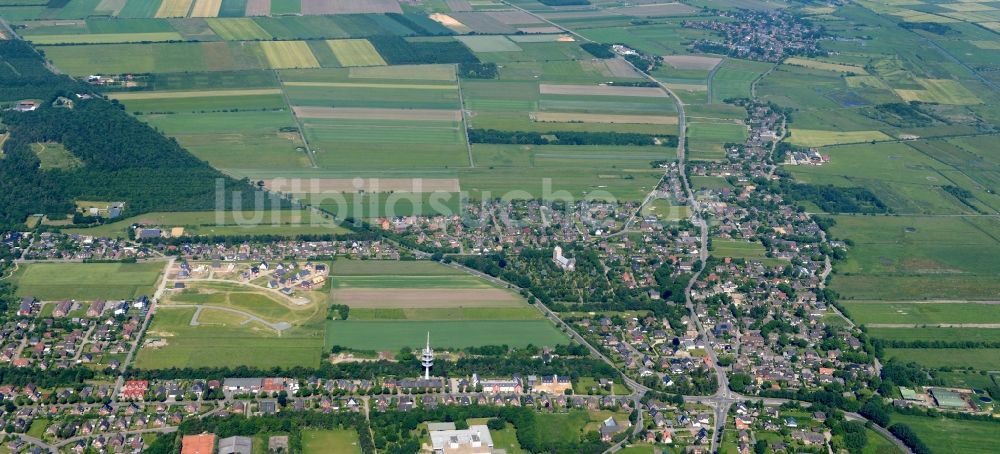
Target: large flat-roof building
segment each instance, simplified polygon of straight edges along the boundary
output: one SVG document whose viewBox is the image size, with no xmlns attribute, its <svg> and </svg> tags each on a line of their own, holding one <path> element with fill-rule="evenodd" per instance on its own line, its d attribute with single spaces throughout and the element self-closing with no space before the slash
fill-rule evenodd
<svg viewBox="0 0 1000 454">
<path fill-rule="evenodd" d="M 462 430 L 439 430 L 430 432 L 433 451 L 436 454 L 491 454 L 493 451 L 493 442 L 487 425 L 471 425 L 468 429 Z"/>
</svg>

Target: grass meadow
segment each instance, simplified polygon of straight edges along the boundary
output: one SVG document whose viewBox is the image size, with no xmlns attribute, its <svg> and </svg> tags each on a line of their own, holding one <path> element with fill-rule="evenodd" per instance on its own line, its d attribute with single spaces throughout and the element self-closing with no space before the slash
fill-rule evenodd
<svg viewBox="0 0 1000 454">
<path fill-rule="evenodd" d="M 172 308 L 160 306 L 146 335 L 146 339 L 159 338 L 166 342 L 166 346 L 156 348 L 145 346 L 138 351 L 135 366 L 140 369 L 156 369 L 176 367 L 231 367 L 244 366 L 261 368 L 284 367 L 318 367 L 323 349 L 323 337 L 321 329 L 295 329 L 278 337 L 273 330 L 253 323 L 233 327 L 214 325 L 191 326 L 190 321 L 195 312 L 195 308 Z M 256 352 L 251 355 L 245 354 L 249 351 Z"/>
<path fill-rule="evenodd" d="M 905 424 L 915 431 L 920 439 L 935 453 L 948 454 L 983 454 L 994 452 L 994 448 L 1000 441 L 1000 433 L 995 422 L 979 421 L 968 421 L 945 418 L 934 418 L 897 414 L 893 414 L 891 418 L 892 422 Z"/>
<path fill-rule="evenodd" d="M 20 265 L 12 277 L 19 296 L 32 296 L 42 300 L 57 300 L 68 299 L 87 300 L 104 299 L 109 300 L 134 298 L 143 295 L 152 296 L 159 276 L 164 271 L 164 262 L 150 262 L 133 264 L 115 263 L 37 263 Z"/>
<path fill-rule="evenodd" d="M 506 344 L 511 346 L 550 345 L 565 342 L 566 338 L 534 308 L 517 295 L 461 270 L 426 261 L 363 261 L 337 260 L 331 267 L 334 303 L 351 306 L 348 321 L 331 321 L 327 323 L 327 346 L 337 345 L 362 350 L 397 350 L 406 346 L 415 347 L 431 331 L 432 343 L 443 348 Z"/>
<path fill-rule="evenodd" d="M 546 320 L 471 320 L 454 321 L 448 320 L 420 321 L 348 321 L 328 321 L 326 340 L 328 347 L 335 345 L 361 350 L 394 351 L 407 347 L 416 349 L 424 344 L 428 331 L 431 336 L 431 342 L 435 349 L 444 349 L 491 345 L 507 345 L 513 347 L 524 347 L 530 344 L 538 346 L 548 346 L 567 343 L 569 339 L 550 322 Z"/>
<path fill-rule="evenodd" d="M 928 368 L 965 368 L 969 367 L 979 370 L 1000 370 L 1000 348 L 949 349 L 895 348 L 886 348 L 884 355 L 886 359 L 893 359 L 903 362 L 914 362 Z"/>
<path fill-rule="evenodd" d="M 900 324 L 947 324 L 1000 323 L 1000 305 L 956 302 L 950 303 L 916 302 L 866 301 L 851 301 L 845 300 L 841 303 L 846 307 L 852 319 L 861 324 L 877 323 Z"/>
</svg>

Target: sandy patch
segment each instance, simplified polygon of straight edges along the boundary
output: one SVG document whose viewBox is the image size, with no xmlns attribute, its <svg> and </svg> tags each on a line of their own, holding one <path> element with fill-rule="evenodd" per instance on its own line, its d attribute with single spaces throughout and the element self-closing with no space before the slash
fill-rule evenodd
<svg viewBox="0 0 1000 454">
<path fill-rule="evenodd" d="M 524 304 L 518 297 L 506 291 L 498 289 L 428 289 L 395 288 L 391 289 L 347 289 L 334 291 L 334 299 L 339 304 L 346 304 L 354 308 L 442 308 L 465 307 L 509 307 L 520 306 Z"/>
<path fill-rule="evenodd" d="M 403 109 L 381 108 L 339 108 L 292 106 L 293 110 L 297 116 L 305 118 L 340 119 L 401 120 L 448 121 L 461 121 L 461 111 L 453 110 L 429 109 Z"/>
<path fill-rule="evenodd" d="M 674 68 L 679 69 L 711 70 L 721 62 L 723 58 L 691 55 L 671 55 L 669 56 L 664 56 L 663 60 Z"/>
<path fill-rule="evenodd" d="M 458 33 L 468 33 L 473 30 L 469 27 L 468 27 L 449 15 L 438 13 L 430 14 L 429 18 Z"/>
<path fill-rule="evenodd" d="M 654 87 L 635 87 L 613 86 L 581 85 L 569 85 L 539 84 L 540 94 L 570 95 L 603 96 L 665 97 L 669 97 L 662 89 Z"/>
<path fill-rule="evenodd" d="M 439 192 L 460 192 L 459 180 L 454 178 L 318 178 L 281 178 L 277 179 L 264 180 L 265 186 L 270 190 L 288 193 L 301 194 L 338 193 L 336 192 L 355 193 L 361 190 L 372 193 L 381 192 L 412 192 L 416 193 Z"/>
</svg>

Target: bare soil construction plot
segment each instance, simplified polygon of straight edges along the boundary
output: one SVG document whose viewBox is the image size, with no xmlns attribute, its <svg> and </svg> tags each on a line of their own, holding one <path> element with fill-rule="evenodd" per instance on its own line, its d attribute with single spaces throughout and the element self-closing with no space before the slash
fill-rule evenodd
<svg viewBox="0 0 1000 454">
<path fill-rule="evenodd" d="M 392 13 L 403 14 L 399 3 L 395 0 L 301 0 L 301 14 L 308 15 L 347 14 L 367 14 Z"/>
<path fill-rule="evenodd" d="M 296 194 L 323 193 L 334 193 L 338 192 L 351 193 L 356 193 L 360 190 L 370 193 L 381 192 L 413 192 L 417 193 L 436 192 L 460 192 L 459 179 L 450 178 L 349 178 L 282 179 L 263 180 L 265 185 L 270 190 Z"/>
<path fill-rule="evenodd" d="M 528 115 L 533 121 L 542 122 L 572 122 L 595 123 L 614 123 L 647 124 L 676 125 L 678 121 L 676 117 L 666 116 L 622 115 L 613 115 L 578 113 L 548 112 L 532 112 Z"/>
<path fill-rule="evenodd" d="M 710 70 L 714 68 L 722 61 L 722 58 L 690 55 L 672 55 L 668 56 L 664 56 L 663 60 L 674 68 L 679 69 Z"/>
<path fill-rule="evenodd" d="M 669 97 L 662 89 L 653 87 L 633 87 L 611 86 L 585 85 L 569 85 L 539 84 L 540 94 L 569 95 L 598 96 L 623 96 L 646 97 Z"/>
<path fill-rule="evenodd" d="M 445 291 L 437 289 L 402 288 L 380 289 L 363 288 L 338 290 L 334 292 L 334 300 L 339 304 L 346 304 L 352 307 L 361 308 L 439 308 L 462 307 L 519 307 L 524 305 L 524 301 L 514 294 L 501 289 L 449 289 Z"/>
<path fill-rule="evenodd" d="M 270 14 L 271 8 L 271 0 L 248 0 L 246 7 L 245 16 L 266 16 Z"/>
<path fill-rule="evenodd" d="M 455 121 L 461 121 L 461 113 L 456 110 L 422 109 L 361 108 L 337 108 L 293 106 L 296 115 L 303 118 L 346 119 L 397 120 Z"/>
</svg>

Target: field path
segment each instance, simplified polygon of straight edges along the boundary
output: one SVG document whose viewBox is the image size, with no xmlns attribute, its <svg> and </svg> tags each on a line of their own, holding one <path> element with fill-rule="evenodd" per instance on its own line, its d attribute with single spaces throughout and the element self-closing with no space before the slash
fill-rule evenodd
<svg viewBox="0 0 1000 454">
<path fill-rule="evenodd" d="M 320 168 L 316 162 L 314 153 L 310 146 L 304 130 L 304 125 L 303 123 L 293 108 L 287 93 L 284 89 L 284 83 L 281 78 L 280 71 L 274 70 L 275 75 L 281 89 L 281 91 L 285 104 L 290 110 L 297 127 L 307 156 L 310 162 L 311 168 Z"/>
<path fill-rule="evenodd" d="M 468 136 L 468 131 L 470 127 L 468 120 L 468 111 L 465 104 L 464 99 L 463 91 L 461 83 L 461 77 L 457 75 L 458 68 L 455 66 L 457 85 L 461 112 L 461 118 L 464 130 L 465 142 L 467 148 L 470 168 L 475 168 L 475 164 L 473 156 L 471 143 Z"/>
</svg>

